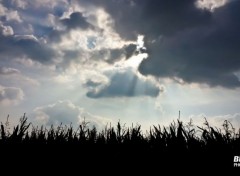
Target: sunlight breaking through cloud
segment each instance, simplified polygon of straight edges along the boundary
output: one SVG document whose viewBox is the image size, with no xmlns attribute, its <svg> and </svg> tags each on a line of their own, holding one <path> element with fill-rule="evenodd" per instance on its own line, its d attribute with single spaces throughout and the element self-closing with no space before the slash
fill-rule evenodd
<svg viewBox="0 0 240 176">
<path fill-rule="evenodd" d="M 125 119 L 127 123 L 138 122 L 143 122 L 145 126 L 155 122 L 169 121 L 175 116 L 179 109 L 183 111 L 183 116 L 204 113 L 211 117 L 223 114 L 232 114 L 239 113 L 240 93 L 240 52 L 239 48 L 240 38 L 239 32 L 240 28 L 239 18 L 240 0 L 234 0 L 143 0 L 139 1 L 135 0 L 93 0 L 89 1 L 83 0 L 0 0 L 0 109 L 1 113 L 0 118 L 4 119 L 7 114 L 11 114 L 16 117 L 23 112 L 30 113 L 39 106 L 41 112 L 49 111 L 49 115 L 53 109 L 61 111 L 65 107 L 66 111 L 72 110 L 77 114 L 74 108 L 69 108 L 69 103 L 59 103 L 60 100 L 68 100 L 76 107 L 86 108 L 86 114 L 93 114 L 114 119 Z M 54 108 L 48 106 L 54 104 Z"/>
</svg>

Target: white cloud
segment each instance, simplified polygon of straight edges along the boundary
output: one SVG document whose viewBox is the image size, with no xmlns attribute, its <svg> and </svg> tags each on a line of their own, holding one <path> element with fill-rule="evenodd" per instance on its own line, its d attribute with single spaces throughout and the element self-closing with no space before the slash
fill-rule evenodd
<svg viewBox="0 0 240 176">
<path fill-rule="evenodd" d="M 6 26 L 2 24 L 1 23 L 0 21 L 0 30 L 3 36 L 10 36 L 14 34 L 14 32 L 11 26 Z"/>
<path fill-rule="evenodd" d="M 229 2 L 229 0 L 198 0 L 197 2 L 196 0 L 196 5 L 197 7 L 202 9 L 206 9 L 213 12 L 215 9 L 225 5 L 225 4 Z"/>
<path fill-rule="evenodd" d="M 6 67 L 0 67 L 0 75 L 3 74 L 4 75 L 15 74 L 19 74 L 20 72 L 18 69 Z"/>
<path fill-rule="evenodd" d="M 194 115 L 190 115 L 188 118 L 193 120 L 193 124 L 197 125 L 201 127 L 204 126 L 205 121 L 205 117 L 206 118 L 210 126 L 215 127 L 222 129 L 223 129 L 223 124 L 225 120 L 229 121 L 233 126 L 236 130 L 240 129 L 240 113 L 230 114 L 221 115 L 209 116 L 205 115 L 207 114 L 201 113 L 203 114 Z"/>
<path fill-rule="evenodd" d="M 34 109 L 34 122 L 37 123 L 47 125 L 58 125 L 61 123 L 64 125 L 69 125 L 71 124 L 76 127 L 78 125 L 84 120 L 90 123 L 89 125 L 91 126 L 95 125 L 97 127 L 104 127 L 107 123 L 111 121 L 111 120 L 97 116 L 93 115 L 88 112 L 87 112 L 82 108 L 74 104 L 70 101 L 68 100 L 64 100 L 66 101 L 58 101 L 55 103 L 44 106 L 38 107 Z"/>
<path fill-rule="evenodd" d="M 22 20 L 18 12 L 19 11 L 13 10 L 9 10 L 6 15 L 6 17 L 7 21 L 11 21 L 22 22 Z"/>
<path fill-rule="evenodd" d="M 4 16 L 6 13 L 8 9 L 1 4 L 0 5 L 0 16 Z"/>
<path fill-rule="evenodd" d="M 59 4 L 59 3 L 64 4 L 68 4 L 68 0 L 40 0 L 42 1 L 36 0 L 11 0 L 11 4 L 17 7 L 18 8 L 25 9 L 30 7 L 41 8 L 39 7 L 44 8 L 42 7 L 49 8 L 53 8 Z"/>
<path fill-rule="evenodd" d="M 28 3 L 32 6 L 37 7 L 35 8 L 44 7 L 53 8 L 57 6 L 58 4 L 62 4 L 66 5 L 68 4 L 68 0 L 40 0 L 42 1 L 36 0 L 27 0 L 29 1 Z"/>
<path fill-rule="evenodd" d="M 15 35 L 14 37 L 18 40 L 32 40 L 38 42 L 38 40 L 36 36 L 32 35 Z"/>
<path fill-rule="evenodd" d="M 23 93 L 22 89 L 14 87 L 5 87 L 1 85 L 0 86 L 0 104 L 6 106 L 16 105 L 21 101 L 22 101 L 24 97 L 24 93 Z"/>
</svg>

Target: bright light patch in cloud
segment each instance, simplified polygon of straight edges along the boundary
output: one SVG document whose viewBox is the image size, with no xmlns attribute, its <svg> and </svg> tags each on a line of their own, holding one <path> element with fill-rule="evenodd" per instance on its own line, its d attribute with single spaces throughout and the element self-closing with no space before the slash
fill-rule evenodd
<svg viewBox="0 0 240 176">
<path fill-rule="evenodd" d="M 3 36 L 10 36 L 14 34 L 14 32 L 11 26 L 4 26 L 3 23 L 2 25 L 0 21 L 0 32 L 1 32 Z"/>
<path fill-rule="evenodd" d="M 197 7 L 202 9 L 206 9 L 212 12 L 217 8 L 218 8 L 225 5 L 225 4 L 229 2 L 229 0 L 198 0 L 196 3 L 196 5 Z"/>
<path fill-rule="evenodd" d="M 115 63 L 115 66 L 120 67 L 130 67 L 135 70 L 138 72 L 139 71 L 137 71 L 139 66 L 143 60 L 148 58 L 148 53 L 142 52 L 146 50 L 146 47 L 144 45 L 144 36 L 142 35 L 138 35 L 136 43 L 136 51 L 139 52 L 135 54 L 126 60 L 124 59 L 120 61 Z"/>
<path fill-rule="evenodd" d="M 144 36 L 143 35 L 139 35 L 137 38 L 137 50 L 140 51 L 141 49 L 145 49 L 143 50 L 147 49 L 144 47 Z"/>
<path fill-rule="evenodd" d="M 126 61 L 125 61 L 124 65 L 128 67 L 128 66 L 133 68 L 137 70 L 139 66 L 144 59 L 147 59 L 148 55 L 147 53 L 140 53 L 142 54 L 135 55 L 130 58 Z"/>
</svg>

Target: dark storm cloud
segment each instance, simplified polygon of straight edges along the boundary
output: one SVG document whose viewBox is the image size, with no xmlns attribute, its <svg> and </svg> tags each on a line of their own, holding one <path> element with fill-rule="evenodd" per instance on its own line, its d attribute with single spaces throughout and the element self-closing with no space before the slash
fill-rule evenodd
<svg viewBox="0 0 240 176">
<path fill-rule="evenodd" d="M 61 20 L 62 24 L 63 24 L 69 29 L 73 29 L 80 28 L 85 30 L 89 28 L 93 28 L 93 27 L 88 21 L 87 23 L 87 18 L 83 16 L 84 15 L 80 12 L 75 12 L 70 15 L 70 18 L 66 18 Z"/>
<path fill-rule="evenodd" d="M 92 52 L 92 56 L 91 59 L 97 60 L 101 59 L 106 62 L 110 64 L 112 64 L 124 58 L 127 59 L 128 59 L 132 56 L 136 54 L 137 54 L 136 47 L 136 45 L 134 44 L 128 44 L 130 45 L 125 45 L 121 48 L 109 49 L 104 49 L 96 50 Z"/>
<path fill-rule="evenodd" d="M 170 0 L 144 0 L 140 1 L 118 0 L 111 1 L 103 0 L 93 2 L 104 8 L 111 16 L 114 19 L 115 29 L 121 36 L 128 39 L 132 39 L 138 34 L 143 34 L 145 37 L 145 44 L 149 57 L 142 62 L 139 68 L 140 72 L 145 75 L 153 75 L 162 78 L 169 78 L 177 80 L 181 79 L 187 83 L 202 83 L 211 86 L 220 86 L 230 88 L 240 87 L 240 82 L 234 73 L 240 70 L 240 52 L 239 48 L 240 38 L 239 32 L 240 28 L 239 18 L 240 14 L 240 1 L 231 1 L 224 6 L 217 8 L 212 12 L 206 9 L 197 8 L 195 4 L 197 0 L 184 0 L 180 1 Z M 82 4 L 91 2 L 84 2 L 80 0 Z"/>
<path fill-rule="evenodd" d="M 208 10 L 200 10 L 195 7 L 195 0 L 183 0 L 179 1 L 173 0 L 140 0 L 142 1 L 134 0 L 116 0 L 112 1 L 106 0 L 96 0 L 90 1 L 78 0 L 82 4 L 87 4 L 91 3 L 102 7 L 109 13 L 114 20 L 115 28 L 116 30 L 122 37 L 130 39 L 135 39 L 137 34 L 143 34 L 153 38 L 162 35 L 169 35 L 183 29 L 204 24 L 209 23 L 211 14 Z"/>
<path fill-rule="evenodd" d="M 38 61 L 42 63 L 47 63 L 51 61 L 56 54 L 55 51 L 45 44 L 39 42 L 35 37 L 30 35 L 16 36 L 12 35 L 10 36 L 6 36 L 0 35 L 0 56 L 3 58 L 11 59 L 13 58 L 26 56 L 34 60 Z"/>
<path fill-rule="evenodd" d="M 92 98 L 113 97 L 126 97 L 145 96 L 149 96 L 154 97 L 158 96 L 158 95 L 160 91 L 159 87 L 152 81 L 145 79 L 139 77 L 134 71 L 130 69 L 125 69 L 127 70 L 116 70 L 111 76 L 109 84 L 103 86 L 102 85 L 96 82 L 90 81 L 87 82 L 87 86 L 92 89 L 87 93 L 88 97 Z M 102 87 L 99 88 L 98 86 L 102 86 Z M 96 89 L 92 88 L 96 87 Z"/>
<path fill-rule="evenodd" d="M 190 83 L 194 82 L 207 84 L 211 86 L 221 86 L 229 88 L 234 88 L 240 86 L 239 80 L 234 73 L 240 70 L 240 52 L 239 48 L 240 38 L 239 32 L 240 28 L 239 18 L 240 14 L 239 7 L 240 9 L 240 1 L 234 1 L 221 8 L 216 9 L 212 15 L 213 23 L 204 27 L 194 28 L 188 29 L 170 37 L 164 37 L 155 43 L 148 42 L 146 44 L 150 51 L 150 59 L 142 62 L 139 69 L 142 74 L 149 74 L 161 77 L 177 77 L 182 79 L 186 82 Z"/>
<path fill-rule="evenodd" d="M 127 59 L 134 55 L 135 53 L 136 55 L 136 45 L 134 44 L 130 44 L 124 47 L 125 54 Z"/>
</svg>

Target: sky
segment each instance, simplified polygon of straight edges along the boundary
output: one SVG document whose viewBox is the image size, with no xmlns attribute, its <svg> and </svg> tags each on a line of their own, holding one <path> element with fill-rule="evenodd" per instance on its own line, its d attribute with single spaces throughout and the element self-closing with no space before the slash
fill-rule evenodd
<svg viewBox="0 0 240 176">
<path fill-rule="evenodd" d="M 236 127 L 240 127 L 240 34 L 240 0 L 234 0 L 81 0 L 0 0 L 0 121 L 5 122 L 9 114 L 10 124 L 16 124 L 21 116 L 25 113 L 30 121 L 37 125 L 57 125 L 61 123 L 77 125 L 84 120 L 99 128 L 111 123 L 115 125 L 118 121 L 129 126 L 133 124 L 141 124 L 144 130 L 155 124 L 166 125 L 180 117 L 186 124 L 191 118 L 195 124 L 202 124 L 205 116 L 212 125 L 220 127 L 224 120 L 228 120 Z"/>
</svg>

